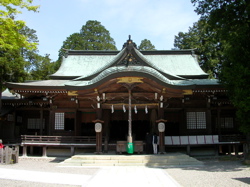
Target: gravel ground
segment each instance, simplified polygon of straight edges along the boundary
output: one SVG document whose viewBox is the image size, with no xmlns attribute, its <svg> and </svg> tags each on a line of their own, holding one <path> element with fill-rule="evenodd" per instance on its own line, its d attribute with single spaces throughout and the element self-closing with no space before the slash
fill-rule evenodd
<svg viewBox="0 0 250 187">
<path fill-rule="evenodd" d="M 213 158 L 215 159 L 202 159 L 204 166 L 196 167 L 172 168 L 165 169 L 166 172 L 182 186 L 189 187 L 199 186 L 206 187 L 244 187 L 250 187 L 250 166 L 243 165 L 241 160 L 223 160 Z"/>
<path fill-rule="evenodd" d="M 190 167 L 182 167 L 178 168 L 174 167 L 166 168 L 162 169 L 165 171 L 182 186 L 186 187 L 187 186 L 200 186 L 204 187 L 217 186 L 223 187 L 224 186 L 230 187 L 231 186 L 250 186 L 250 167 L 242 164 L 240 160 L 230 160 L 223 161 L 218 159 L 212 158 L 214 159 L 202 159 L 204 166 Z M 103 168 L 91 167 L 58 167 L 58 163 L 62 161 L 60 158 L 60 160 L 51 158 L 20 158 L 19 163 L 10 165 L 0 165 L 0 168 L 20 170 L 39 171 L 72 174 L 77 174 L 88 175 L 93 176 Z M 75 185 L 49 184 L 43 183 L 2 179 L 0 178 L 0 186 L 21 187 L 29 187 L 33 186 L 40 187 L 62 187 L 77 186 Z"/>
</svg>

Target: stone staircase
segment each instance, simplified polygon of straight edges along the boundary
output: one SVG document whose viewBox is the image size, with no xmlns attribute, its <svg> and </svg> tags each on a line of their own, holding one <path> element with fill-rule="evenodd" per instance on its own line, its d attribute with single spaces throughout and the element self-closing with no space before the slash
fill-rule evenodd
<svg viewBox="0 0 250 187">
<path fill-rule="evenodd" d="M 199 161 L 196 159 L 185 154 L 179 153 L 166 153 L 168 154 L 150 155 L 85 155 L 77 155 L 70 157 L 72 158 L 67 159 L 60 163 L 61 166 L 138 166 L 159 167 L 167 167 L 174 166 L 178 167 L 187 166 L 202 166 L 203 162 Z"/>
</svg>

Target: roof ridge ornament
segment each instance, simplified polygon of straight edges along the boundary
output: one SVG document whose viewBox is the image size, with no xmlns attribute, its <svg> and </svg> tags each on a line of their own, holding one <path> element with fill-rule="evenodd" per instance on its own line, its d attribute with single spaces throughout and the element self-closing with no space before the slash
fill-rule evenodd
<svg viewBox="0 0 250 187">
<path fill-rule="evenodd" d="M 124 43 L 123 48 L 123 49 L 126 48 L 126 53 L 127 53 L 126 57 L 116 64 L 119 65 L 125 65 L 127 67 L 130 65 L 140 65 L 140 62 L 136 59 L 132 53 L 132 52 L 134 49 L 135 47 L 137 50 L 137 47 L 135 43 L 131 40 L 131 35 L 129 35 L 129 40 L 128 38 L 127 42 Z"/>
<path fill-rule="evenodd" d="M 137 46 L 133 41 L 131 38 L 131 35 L 129 35 L 129 40 L 128 38 L 127 42 L 124 43 L 123 48 L 127 48 L 130 52 L 132 48 L 134 48 L 132 47 L 137 48 Z"/>
</svg>

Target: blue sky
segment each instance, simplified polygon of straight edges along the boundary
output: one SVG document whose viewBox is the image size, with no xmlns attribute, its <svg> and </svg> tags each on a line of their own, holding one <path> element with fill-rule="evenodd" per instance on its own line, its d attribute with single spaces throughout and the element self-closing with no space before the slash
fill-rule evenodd
<svg viewBox="0 0 250 187">
<path fill-rule="evenodd" d="M 29 12 L 25 11 L 17 18 L 25 21 L 28 27 L 37 31 L 37 35 L 39 39 L 39 43 L 38 50 L 41 55 L 50 54 L 51 60 L 57 60 L 58 56 L 58 51 L 68 36 L 76 32 L 79 32 L 82 26 L 85 25 L 88 20 L 97 20 L 109 31 L 111 36 L 116 43 L 117 48 L 119 51 L 128 38 L 128 35 L 131 35 L 131 39 L 138 45 L 140 44 L 141 40 L 146 39 L 150 40 L 157 50 L 169 50 L 173 48 L 174 38 L 180 31 L 186 32 L 190 26 L 199 19 L 198 15 L 194 12 L 195 7 L 191 4 L 190 0 L 34 0 L 32 4 L 40 5 L 39 13 Z"/>
</svg>

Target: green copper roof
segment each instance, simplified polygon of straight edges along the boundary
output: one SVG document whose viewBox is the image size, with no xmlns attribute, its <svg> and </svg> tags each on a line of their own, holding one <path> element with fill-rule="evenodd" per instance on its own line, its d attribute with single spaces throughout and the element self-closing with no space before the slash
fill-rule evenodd
<svg viewBox="0 0 250 187">
<path fill-rule="evenodd" d="M 207 74 L 201 69 L 197 61 L 196 57 L 191 50 L 167 51 L 151 51 L 146 53 L 138 51 L 133 45 L 128 47 L 123 48 L 120 52 L 118 51 L 68 51 L 67 57 L 64 57 L 61 66 L 57 72 L 50 77 L 53 79 L 75 79 L 90 80 L 107 69 L 113 66 L 137 66 L 138 68 L 144 66 L 150 67 L 161 73 L 168 78 L 174 80 L 189 78 L 207 78 Z M 131 57 L 136 62 L 132 64 L 126 63 L 120 63 L 127 60 Z"/>
<path fill-rule="evenodd" d="M 211 80 L 207 79 L 208 75 L 200 68 L 197 59 L 192 50 L 153 51 L 138 51 L 135 44 L 129 40 L 121 51 L 68 51 L 68 54 L 63 59 L 63 61 L 58 71 L 51 76 L 52 80 L 48 80 L 22 83 L 6 83 L 10 87 L 31 87 L 56 88 L 65 89 L 65 85 L 69 89 L 85 89 L 97 86 L 111 79 L 126 76 L 139 76 L 148 78 L 156 81 L 166 86 L 172 87 L 193 88 L 196 86 L 214 86 L 219 85 L 218 80 Z"/>
</svg>

